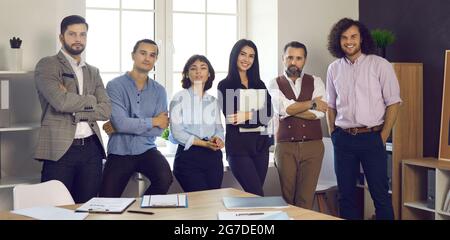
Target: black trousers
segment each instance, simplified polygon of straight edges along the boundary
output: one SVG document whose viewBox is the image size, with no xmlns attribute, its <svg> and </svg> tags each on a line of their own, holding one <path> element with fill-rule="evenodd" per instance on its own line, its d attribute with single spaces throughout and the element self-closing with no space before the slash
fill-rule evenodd
<svg viewBox="0 0 450 240">
<path fill-rule="evenodd" d="M 226 156 L 233 174 L 244 190 L 245 191 L 257 195 L 264 196 L 263 187 L 266 176 L 268 170 L 269 154 L 268 147 L 267 150 L 255 155 L 234 155 Z"/>
<path fill-rule="evenodd" d="M 386 150 L 381 138 L 380 132 L 373 132 L 354 135 L 348 133 L 337 127 L 331 136 L 334 148 L 335 170 L 338 184 L 340 213 L 341 217 L 347 219 L 361 219 L 358 215 L 356 199 L 357 199 L 356 192 L 357 188 L 356 184 L 358 176 L 360 172 L 360 162 L 361 164 L 368 184 L 369 190 L 375 206 L 377 219 L 393 220 L 394 216 L 391 198 L 388 192 L 389 191 L 387 170 L 387 155 Z"/>
<path fill-rule="evenodd" d="M 191 146 L 188 150 L 184 151 L 184 146 L 179 145 L 177 151 L 174 162 L 174 174 L 176 178 L 185 192 L 199 191 L 213 189 L 217 189 L 221 187 L 223 176 L 223 171 L 224 171 L 222 159 L 222 152 L 219 150 L 215 151 L 203 147 Z"/>
<path fill-rule="evenodd" d="M 173 180 L 172 173 L 169 165 L 166 159 L 156 148 L 153 148 L 139 155 L 121 155 L 109 154 L 108 158 L 105 165 L 103 176 L 103 180 L 100 195 L 102 197 L 120 197 L 122 194 L 130 178 L 135 172 L 139 172 L 146 176 L 150 180 L 151 184 L 146 190 L 144 194 L 149 195 L 166 194 Z"/>
<path fill-rule="evenodd" d="M 43 160 L 43 167 L 41 175 L 41 181 L 44 182 L 51 180 L 58 180 L 64 183 L 64 184 L 70 192 L 73 198 L 76 203 L 83 203 L 94 197 L 96 197 L 99 191 L 102 177 L 102 169 L 103 149 L 96 135 L 86 138 L 86 139 L 83 145 L 72 144 L 66 153 L 57 161 Z"/>
</svg>

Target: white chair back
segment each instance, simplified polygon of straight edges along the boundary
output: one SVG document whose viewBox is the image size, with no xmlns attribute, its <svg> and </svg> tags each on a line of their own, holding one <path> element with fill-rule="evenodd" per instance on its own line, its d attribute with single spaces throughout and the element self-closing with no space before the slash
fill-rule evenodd
<svg viewBox="0 0 450 240">
<path fill-rule="evenodd" d="M 55 180 L 51 180 L 43 183 L 26 185 L 19 185 L 13 188 L 13 204 L 14 210 L 42 206 L 54 206 L 71 205 L 75 203 L 70 193 L 63 183 L 59 181 Z"/>
</svg>

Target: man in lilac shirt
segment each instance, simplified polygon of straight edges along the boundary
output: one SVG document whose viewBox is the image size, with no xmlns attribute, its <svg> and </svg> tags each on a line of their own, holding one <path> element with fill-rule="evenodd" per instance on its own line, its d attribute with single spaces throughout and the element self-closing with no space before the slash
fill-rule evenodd
<svg viewBox="0 0 450 240">
<path fill-rule="evenodd" d="M 328 48 L 331 54 L 338 59 L 329 65 L 327 75 L 327 95 L 328 105 L 327 118 L 329 130 L 334 147 L 335 169 L 340 197 L 339 204 L 341 217 L 348 219 L 358 219 L 359 215 L 356 206 L 356 185 L 361 163 L 376 210 L 376 219 L 394 219 L 392 204 L 389 192 L 387 169 L 387 157 L 385 145 L 396 119 L 401 101 L 398 81 L 392 66 L 388 61 L 383 58 L 373 55 L 375 46 L 368 29 L 361 23 L 352 19 L 344 18 L 334 25 L 329 36 Z"/>
</svg>

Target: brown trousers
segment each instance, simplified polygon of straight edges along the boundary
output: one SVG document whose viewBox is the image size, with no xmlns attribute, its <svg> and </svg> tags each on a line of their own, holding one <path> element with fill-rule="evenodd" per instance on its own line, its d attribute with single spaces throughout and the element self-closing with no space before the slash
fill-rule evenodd
<svg viewBox="0 0 450 240">
<path fill-rule="evenodd" d="M 283 197 L 288 203 L 303 208 L 312 209 L 316 187 L 321 168 L 324 152 L 324 145 L 321 139 L 316 141 L 300 142 L 280 142 L 275 145 L 275 165 L 278 171 Z"/>
</svg>

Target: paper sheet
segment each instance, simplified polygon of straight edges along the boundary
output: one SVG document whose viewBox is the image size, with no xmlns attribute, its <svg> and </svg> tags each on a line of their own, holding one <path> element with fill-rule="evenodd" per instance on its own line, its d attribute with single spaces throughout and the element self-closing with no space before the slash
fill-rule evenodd
<svg viewBox="0 0 450 240">
<path fill-rule="evenodd" d="M 218 219 L 221 220 L 288 220 L 290 219 L 288 215 L 285 212 L 281 211 L 267 211 L 263 212 L 219 212 L 218 215 Z"/>
<path fill-rule="evenodd" d="M 15 210 L 11 212 L 13 213 L 34 218 L 34 219 L 43 220 L 81 220 L 85 219 L 88 215 L 88 213 L 78 213 L 71 210 L 66 209 L 57 207 L 47 206 L 43 206 L 45 207 L 37 207 Z"/>
</svg>

